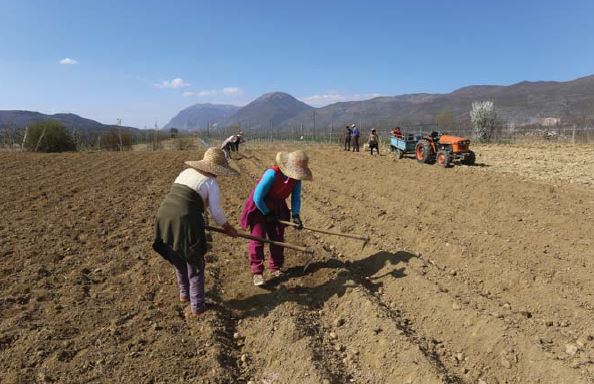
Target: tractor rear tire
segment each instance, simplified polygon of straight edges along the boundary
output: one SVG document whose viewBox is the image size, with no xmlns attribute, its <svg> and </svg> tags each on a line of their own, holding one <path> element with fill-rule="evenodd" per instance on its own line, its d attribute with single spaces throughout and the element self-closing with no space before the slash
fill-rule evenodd
<svg viewBox="0 0 594 384">
<path fill-rule="evenodd" d="M 417 143 L 415 150 L 415 154 L 417 161 L 421 163 L 430 164 L 434 162 L 434 156 L 432 148 L 430 144 L 427 140 L 422 140 Z"/>
<path fill-rule="evenodd" d="M 461 163 L 464 165 L 474 166 L 476 159 L 475 153 L 473 151 L 469 151 L 469 155 L 462 160 Z"/>
<path fill-rule="evenodd" d="M 444 168 L 448 168 L 451 164 L 451 159 L 448 153 L 449 152 L 443 151 L 445 150 L 441 150 L 437 152 L 436 159 L 438 165 Z"/>
</svg>

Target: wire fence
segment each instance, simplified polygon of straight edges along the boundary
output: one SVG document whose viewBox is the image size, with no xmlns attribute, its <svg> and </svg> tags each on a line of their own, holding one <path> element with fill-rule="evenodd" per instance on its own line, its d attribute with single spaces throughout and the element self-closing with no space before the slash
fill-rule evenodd
<svg viewBox="0 0 594 384">
<path fill-rule="evenodd" d="M 313 143 L 337 145 L 343 146 L 347 130 L 342 124 L 340 129 L 332 125 L 328 127 L 317 127 L 313 129 L 303 125 L 289 129 L 282 129 L 272 126 L 267 129 L 243 129 L 232 127 L 213 129 L 200 129 L 192 133 L 180 133 L 179 137 L 173 140 L 168 131 L 147 130 L 130 137 L 130 148 L 138 150 L 178 149 L 188 149 L 192 144 L 188 143 L 187 139 L 197 137 L 212 146 L 219 146 L 229 136 L 242 132 L 243 140 L 258 143 L 282 142 L 299 143 Z M 516 125 L 504 123 L 498 123 L 493 130 L 489 141 L 497 143 L 556 142 L 560 143 L 589 144 L 594 144 L 594 125 L 560 124 L 550 126 L 534 125 Z M 440 127 L 436 124 L 413 124 L 399 126 L 404 133 L 428 133 L 435 131 L 474 139 L 474 133 L 472 127 L 461 125 L 450 127 Z M 22 150 L 24 132 L 16 132 L 0 129 L 0 150 Z M 77 150 L 98 150 L 105 149 L 105 142 L 99 142 L 105 136 L 99 136 L 93 141 L 86 142 L 81 140 L 77 145 Z M 377 133 L 380 139 L 380 145 L 388 145 L 391 135 L 390 129 L 384 127 L 391 126 L 383 122 L 377 129 Z M 360 144 L 364 145 L 370 132 L 374 125 L 369 123 L 360 122 L 359 128 L 361 133 Z"/>
<path fill-rule="evenodd" d="M 338 129 L 334 127 L 319 128 L 315 131 L 303 129 L 302 127 L 288 130 L 275 129 L 259 130 L 241 130 L 237 127 L 215 129 L 199 130 L 196 134 L 211 145 L 221 143 L 230 136 L 241 132 L 245 141 L 266 142 L 283 141 L 295 143 L 315 143 L 343 145 L 347 132 L 346 128 Z M 495 126 L 490 137 L 490 142 L 498 143 L 551 142 L 582 144 L 594 144 L 594 126 L 569 124 L 549 126 L 535 125 L 517 125 L 501 123 Z M 452 135 L 465 137 L 473 140 L 475 136 L 472 127 L 464 126 L 441 128 L 436 124 L 414 124 L 416 125 L 400 126 L 401 130 L 406 133 L 428 133 L 435 131 Z M 373 127 L 372 123 L 366 126 L 362 124 L 359 128 L 361 133 L 360 141 L 362 145 L 367 142 L 367 138 Z M 392 135 L 391 129 L 383 128 L 378 128 L 377 133 L 382 143 L 387 143 Z"/>
</svg>

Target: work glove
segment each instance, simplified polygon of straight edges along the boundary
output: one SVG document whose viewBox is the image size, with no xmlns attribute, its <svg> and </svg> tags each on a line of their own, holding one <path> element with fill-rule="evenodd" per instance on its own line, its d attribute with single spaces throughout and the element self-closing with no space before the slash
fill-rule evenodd
<svg viewBox="0 0 594 384">
<path fill-rule="evenodd" d="M 299 215 L 294 215 L 292 218 L 292 222 L 297 225 L 294 227 L 299 230 L 303 229 L 303 224 L 301 220 Z"/>
<path fill-rule="evenodd" d="M 275 214 L 271 211 L 269 213 L 264 216 L 265 222 L 270 224 L 279 222 L 278 221 L 278 219 Z"/>
</svg>

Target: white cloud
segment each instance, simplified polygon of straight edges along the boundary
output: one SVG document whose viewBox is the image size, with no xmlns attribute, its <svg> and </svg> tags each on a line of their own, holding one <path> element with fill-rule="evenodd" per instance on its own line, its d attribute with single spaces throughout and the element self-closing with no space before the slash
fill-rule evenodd
<svg viewBox="0 0 594 384">
<path fill-rule="evenodd" d="M 382 96 L 380 93 L 358 94 L 348 94 L 342 93 L 338 91 L 331 90 L 321 94 L 320 94 L 298 98 L 302 101 L 313 106 L 319 107 L 324 106 L 338 102 L 354 101 L 370 99 L 375 97 Z"/>
<path fill-rule="evenodd" d="M 178 77 L 173 79 L 169 81 L 169 80 L 162 81 L 162 82 L 154 85 L 159 88 L 163 88 L 177 89 L 187 87 L 191 85 L 190 83 L 186 83 L 183 79 Z"/>
<path fill-rule="evenodd" d="M 243 90 L 241 88 L 237 87 L 224 87 L 222 91 L 223 94 L 229 96 L 237 96 L 242 94 L 243 92 Z"/>
<path fill-rule="evenodd" d="M 64 65 L 74 65 L 78 64 L 78 61 L 67 57 L 59 61 L 59 64 Z"/>
<path fill-rule="evenodd" d="M 238 96 L 243 94 L 243 90 L 238 87 L 227 87 L 220 89 L 214 89 L 198 91 L 187 91 L 182 93 L 182 95 L 187 97 L 192 96 L 204 97 L 215 96 L 227 96 L 231 97 Z"/>
<path fill-rule="evenodd" d="M 200 91 L 196 94 L 200 97 L 213 96 L 218 94 L 218 91 L 216 90 L 202 90 L 204 91 Z"/>
</svg>

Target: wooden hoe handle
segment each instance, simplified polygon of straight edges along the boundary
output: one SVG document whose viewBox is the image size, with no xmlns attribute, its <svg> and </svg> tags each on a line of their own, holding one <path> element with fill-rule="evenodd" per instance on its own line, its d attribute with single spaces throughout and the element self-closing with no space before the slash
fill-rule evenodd
<svg viewBox="0 0 594 384">
<path fill-rule="evenodd" d="M 303 229 L 330 235 L 334 235 L 339 236 L 356 239 L 368 242 L 370 238 L 368 235 L 364 235 L 350 234 L 338 232 L 319 229 L 307 227 L 304 226 Z M 298 225 L 292 222 L 284 221 L 283 221 L 279 220 L 278 222 L 285 225 L 296 227 Z"/>
<path fill-rule="evenodd" d="M 313 254 L 314 250 L 308 247 L 303 247 L 288 243 L 276 241 L 264 238 L 262 238 L 243 233 L 238 232 L 237 238 L 238 237 L 258 241 L 271 244 L 282 247 L 295 250 L 309 254 Z M 206 225 L 205 228 L 208 230 L 226 235 L 227 234 L 223 229 L 216 227 Z"/>
</svg>

